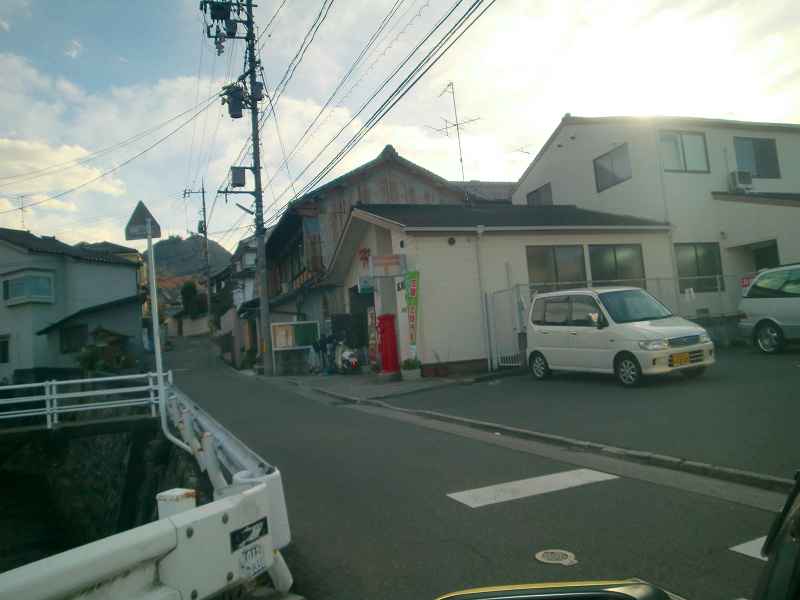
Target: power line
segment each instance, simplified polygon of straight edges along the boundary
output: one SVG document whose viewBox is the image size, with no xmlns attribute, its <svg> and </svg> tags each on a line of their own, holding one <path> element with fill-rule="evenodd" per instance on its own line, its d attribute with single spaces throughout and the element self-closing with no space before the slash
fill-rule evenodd
<svg viewBox="0 0 800 600">
<path fill-rule="evenodd" d="M 465 0 L 457 0 L 446 14 L 438 21 L 427 35 L 411 50 L 405 58 L 383 82 L 351 118 L 323 147 L 298 175 L 297 179 L 303 176 L 308 170 L 320 157 L 359 116 L 373 100 L 400 71 L 418 51 L 436 32 Z M 337 162 L 332 163 L 338 157 L 344 158 L 342 152 L 348 152 L 355 138 L 365 126 L 373 120 L 391 99 L 395 95 L 399 93 L 413 75 L 429 60 L 431 56 L 464 20 L 466 16 L 484 0 L 475 0 L 468 10 L 429 52 L 426 56 L 417 63 L 406 77 L 388 97 L 353 138 L 347 142 L 343 150 L 316 176 L 310 181 L 311 187 L 307 183 L 301 191 L 300 196 L 324 177 Z M 278 196 L 279 201 L 284 196 L 290 187 L 288 187 Z"/>
<path fill-rule="evenodd" d="M 377 29 L 372 33 L 367 42 L 348 69 L 328 98 L 295 144 L 292 150 L 287 157 L 284 149 L 284 159 L 282 167 L 285 167 L 291 181 L 292 177 L 288 170 L 288 160 L 294 156 L 303 141 L 333 100 L 339 91 L 357 68 L 367 53 L 374 45 L 376 41 L 398 10 L 405 0 L 396 0 L 388 13 L 381 21 Z M 283 147 L 282 140 L 280 145 Z"/>
<path fill-rule="evenodd" d="M 57 199 L 83 188 L 108 175 L 115 172 L 140 157 L 166 140 L 192 122 L 201 114 L 211 106 L 214 100 L 209 100 L 206 105 L 177 127 L 169 132 L 141 151 L 132 156 L 121 163 L 95 177 L 88 180 L 74 187 L 43 199 L 28 204 L 27 207 L 31 207 Z M 19 209 L 1 210 L 0 214 L 5 214 Z"/>
<path fill-rule="evenodd" d="M 455 33 L 478 9 L 485 0 L 476 0 L 443 38 L 414 69 L 357 133 L 352 138 L 330 163 L 300 191 L 301 195 L 316 186 L 360 141 L 414 86 L 483 15 L 497 0 L 490 0 L 488 5 L 470 22 L 463 26 L 457 36 Z M 402 91 L 393 101 L 392 96 L 405 85 L 421 65 L 425 64 L 425 62 L 429 63 Z M 431 60 L 428 59 L 443 46 L 453 36 L 452 41 Z"/>
<path fill-rule="evenodd" d="M 195 89 L 195 101 L 196 103 L 199 96 L 200 78 L 202 70 L 202 65 L 205 46 L 204 36 L 201 29 L 200 43 L 199 58 Z M 183 180 L 187 180 L 190 175 L 196 131 L 196 123 L 193 123 L 191 140 L 186 169 L 186 174 Z"/>
<path fill-rule="evenodd" d="M 214 93 L 214 96 L 208 98 L 156 125 L 104 148 L 91 153 L 83 158 L 64 162 L 21 174 L 0 177 L 5 180 L 18 179 L 14 183 L 31 180 L 52 175 L 58 172 L 93 161 L 103 155 L 119 149 L 143 138 L 196 109 L 216 96 Z M 12 184 L 0 183 L 0 187 L 5 187 Z"/>
<path fill-rule="evenodd" d="M 261 39 L 269 30 L 271 26 L 280 12 L 288 0 L 282 0 L 281 4 L 278 7 L 270 19 L 265 27 L 259 35 L 256 41 L 257 44 Z M 265 40 L 264 44 L 260 45 L 258 49 L 258 53 L 260 57 L 260 55 L 265 44 L 266 46 L 267 40 Z"/>
</svg>

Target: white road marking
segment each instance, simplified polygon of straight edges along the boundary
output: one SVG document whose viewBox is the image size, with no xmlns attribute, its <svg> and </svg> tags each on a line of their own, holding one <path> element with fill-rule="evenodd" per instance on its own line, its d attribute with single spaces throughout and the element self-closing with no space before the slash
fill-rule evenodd
<svg viewBox="0 0 800 600">
<path fill-rule="evenodd" d="M 764 536 L 732 547 L 731 546 L 730 550 L 744 555 L 764 561 L 768 560 L 761 556 L 760 552 L 767 536 Z"/>
<path fill-rule="evenodd" d="M 476 508 L 493 504 L 547 493 L 607 480 L 617 479 L 617 476 L 588 469 L 577 469 L 568 471 L 520 480 L 469 490 L 447 494 L 448 497 L 472 508 Z"/>
</svg>

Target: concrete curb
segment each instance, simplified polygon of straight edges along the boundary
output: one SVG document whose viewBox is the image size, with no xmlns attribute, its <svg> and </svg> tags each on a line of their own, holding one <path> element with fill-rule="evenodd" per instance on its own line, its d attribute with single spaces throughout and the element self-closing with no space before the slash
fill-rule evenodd
<svg viewBox="0 0 800 600">
<path fill-rule="evenodd" d="M 377 399 L 364 399 L 334 392 L 320 388 L 311 388 L 315 391 L 352 404 L 381 408 L 460 425 L 484 431 L 495 432 L 518 438 L 553 444 L 577 450 L 604 454 L 614 457 L 690 473 L 767 490 L 788 493 L 794 485 L 793 480 L 735 468 L 719 466 L 656 453 L 634 450 L 552 434 L 524 429 L 480 420 L 464 418 L 433 411 L 401 408 Z"/>
</svg>

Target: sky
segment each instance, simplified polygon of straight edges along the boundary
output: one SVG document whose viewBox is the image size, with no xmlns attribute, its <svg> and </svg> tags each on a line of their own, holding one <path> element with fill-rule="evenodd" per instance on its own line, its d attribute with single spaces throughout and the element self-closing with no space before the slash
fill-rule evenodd
<svg viewBox="0 0 800 600">
<path fill-rule="evenodd" d="M 138 200 L 144 201 L 169 236 L 198 230 L 200 195 L 183 198 L 183 190 L 207 187 L 210 236 L 230 249 L 249 232 L 252 218 L 233 203 L 251 204 L 250 196 L 223 197 L 216 194 L 249 134 L 249 119 L 231 120 L 217 99 L 190 121 L 195 107 L 243 72 L 243 43 L 230 41 L 220 57 L 206 36 L 197 0 L 1 0 L 0 11 L 0 227 L 22 228 L 68 242 L 109 240 L 124 242 L 124 226 Z M 463 127 L 462 140 L 466 179 L 516 181 L 565 113 L 582 116 L 629 115 L 677 115 L 800 123 L 800 3 L 793 0 L 732 1 L 706 0 L 498 0 L 330 174 L 328 180 L 373 158 L 389 143 L 408 159 L 451 180 L 461 179 L 456 139 L 437 131 L 446 119 L 453 120 L 452 96 L 441 92 L 453 81 L 460 120 L 477 119 Z M 347 127 L 367 98 L 454 5 L 455 0 L 335 0 L 276 107 L 277 118 L 264 125 L 263 145 L 266 216 L 272 216 L 318 171 L 381 103 L 392 84 Z M 259 0 L 255 18 L 262 29 L 275 16 L 262 38 L 261 59 L 268 91 L 280 80 L 322 6 L 324 0 L 284 0 Z M 396 2 L 394 16 L 293 155 L 292 149 Z M 446 23 L 451 24 L 471 2 L 462 2 Z M 49 199 L 84 183 L 78 190 Z"/>
</svg>

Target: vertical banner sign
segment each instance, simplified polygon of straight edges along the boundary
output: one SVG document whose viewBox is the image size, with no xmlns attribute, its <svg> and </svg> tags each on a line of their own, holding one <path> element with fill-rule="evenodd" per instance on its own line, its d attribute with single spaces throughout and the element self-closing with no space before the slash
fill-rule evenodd
<svg viewBox="0 0 800 600">
<path fill-rule="evenodd" d="M 405 281 L 404 281 L 409 333 L 409 342 L 412 355 L 416 358 L 417 354 L 418 311 L 419 283 L 419 271 L 408 271 L 405 275 Z"/>
</svg>

